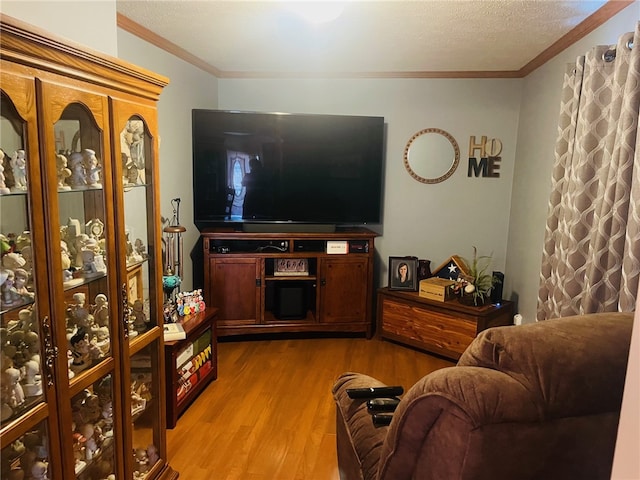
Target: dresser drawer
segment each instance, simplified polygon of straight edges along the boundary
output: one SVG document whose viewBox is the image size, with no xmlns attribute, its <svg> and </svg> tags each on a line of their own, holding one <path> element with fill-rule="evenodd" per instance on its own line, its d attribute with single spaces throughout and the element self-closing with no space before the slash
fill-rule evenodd
<svg viewBox="0 0 640 480">
<path fill-rule="evenodd" d="M 476 333 L 476 322 L 453 316 L 449 314 L 427 310 L 389 299 L 384 299 L 382 303 L 382 335 L 392 336 L 396 336 L 403 341 L 446 356 L 459 357 L 475 337 Z"/>
</svg>

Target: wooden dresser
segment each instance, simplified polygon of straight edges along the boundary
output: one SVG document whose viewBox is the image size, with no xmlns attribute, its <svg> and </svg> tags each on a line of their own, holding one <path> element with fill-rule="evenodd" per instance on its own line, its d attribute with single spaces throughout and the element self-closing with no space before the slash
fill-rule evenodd
<svg viewBox="0 0 640 480">
<path fill-rule="evenodd" d="M 377 333 L 381 338 L 395 341 L 421 349 L 452 359 L 457 360 L 479 332 L 490 327 L 511 325 L 513 317 L 513 302 L 505 301 L 501 303 L 477 307 L 464 305 L 455 300 L 444 302 L 433 301 L 419 296 L 417 292 L 396 291 L 385 288 L 378 289 L 377 306 Z"/>
</svg>

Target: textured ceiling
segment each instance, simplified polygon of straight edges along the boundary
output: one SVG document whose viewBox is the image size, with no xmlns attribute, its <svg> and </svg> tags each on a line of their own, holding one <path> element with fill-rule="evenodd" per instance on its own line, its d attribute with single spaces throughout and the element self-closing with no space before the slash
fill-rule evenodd
<svg viewBox="0 0 640 480">
<path fill-rule="evenodd" d="M 292 3 L 269 1 L 212 1 L 117 0 L 117 12 L 199 59 L 225 76 L 271 74 L 335 74 L 339 73 L 416 74 L 420 72 L 479 72 L 518 71 L 568 33 L 603 5 L 606 1 L 514 0 L 494 0 L 359 1 L 341 2 L 343 13 L 333 21 L 317 25 L 310 24 L 290 9 Z"/>
</svg>

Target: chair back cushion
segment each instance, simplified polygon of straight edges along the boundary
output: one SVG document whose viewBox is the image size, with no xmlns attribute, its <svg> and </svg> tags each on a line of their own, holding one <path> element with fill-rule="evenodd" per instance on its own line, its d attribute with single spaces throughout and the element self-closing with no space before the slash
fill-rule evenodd
<svg viewBox="0 0 640 480">
<path fill-rule="evenodd" d="M 491 328 L 481 333 L 466 350 L 456 366 L 439 370 L 424 377 L 406 393 L 394 416 L 380 453 L 378 480 L 427 479 L 488 480 L 517 478 L 521 480 L 605 479 L 610 477 L 633 322 L 632 314 L 607 313 L 563 318 L 529 325 Z"/>
</svg>

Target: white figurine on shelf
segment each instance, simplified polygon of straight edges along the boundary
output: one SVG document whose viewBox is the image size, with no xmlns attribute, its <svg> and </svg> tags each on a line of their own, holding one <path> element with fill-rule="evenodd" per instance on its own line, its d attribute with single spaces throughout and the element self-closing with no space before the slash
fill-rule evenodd
<svg viewBox="0 0 640 480">
<path fill-rule="evenodd" d="M 72 188 L 67 184 L 67 180 L 72 174 L 71 170 L 67 167 L 68 163 L 67 157 L 62 154 L 56 154 L 57 180 L 58 178 L 58 190 L 69 190 Z"/>
<path fill-rule="evenodd" d="M 70 338 L 71 350 L 71 355 L 72 361 L 70 366 L 70 370 L 75 373 L 78 373 L 92 365 L 92 356 L 90 350 L 91 346 L 88 338 L 88 334 L 84 330 L 80 330 Z"/>
<path fill-rule="evenodd" d="M 100 166 L 94 150 L 88 149 L 84 149 L 82 153 L 83 157 L 86 179 L 86 183 L 88 187 L 93 188 L 102 188 L 100 181 L 100 174 L 101 168 Z"/>
<path fill-rule="evenodd" d="M 87 234 L 82 233 L 76 236 L 74 240 L 75 258 L 73 262 L 73 265 L 78 268 L 82 268 L 84 261 L 82 252 L 86 248 L 90 238 Z"/>
<path fill-rule="evenodd" d="M 71 262 L 69 249 L 67 243 L 63 240 L 60 241 L 61 251 L 61 265 L 63 270 L 68 270 L 71 266 Z"/>
<path fill-rule="evenodd" d="M 90 332 L 94 322 L 94 318 L 85 304 L 86 302 L 86 296 L 83 292 L 78 292 L 73 295 L 73 300 L 75 303 L 71 304 L 67 309 L 67 330 L 71 329 L 71 331 L 77 331 L 81 329 L 86 333 Z"/>
<path fill-rule="evenodd" d="M 4 307 L 17 306 L 26 303 L 24 299 L 16 290 L 14 286 L 15 280 L 15 275 L 13 270 L 7 269 L 0 269 L 0 304 Z"/>
<path fill-rule="evenodd" d="M 10 163 L 12 168 L 14 179 L 15 184 L 12 188 L 12 191 L 18 192 L 27 191 L 27 175 L 26 168 L 27 164 L 24 150 L 16 150 L 12 156 Z"/>
<path fill-rule="evenodd" d="M 14 270 L 15 280 L 14 287 L 17 293 L 22 296 L 24 300 L 32 300 L 35 298 L 35 294 L 27 289 L 27 285 L 29 280 L 29 273 L 23 268 L 18 268 Z"/>
<path fill-rule="evenodd" d="M 142 301 L 138 299 L 134 303 L 132 307 L 133 324 L 135 329 L 138 333 L 142 333 L 146 331 L 148 326 L 148 320 L 144 311 L 144 305 Z"/>
<path fill-rule="evenodd" d="M 26 397 L 34 397 L 42 395 L 43 392 L 42 387 L 40 373 L 40 367 L 38 362 L 34 360 L 29 360 L 24 364 L 25 376 L 22 386 Z"/>
<path fill-rule="evenodd" d="M 85 188 L 87 184 L 85 168 L 84 163 L 84 159 L 82 153 L 78 152 L 74 152 L 69 155 L 68 160 L 68 164 L 71 171 L 71 176 L 66 180 L 70 185 L 72 189 L 80 189 Z"/>
<path fill-rule="evenodd" d="M 25 350 L 25 354 L 27 359 L 37 362 L 40 366 L 40 340 L 37 332 L 31 331 L 26 331 L 24 337 Z M 29 315 L 33 317 L 32 313 Z"/>
<path fill-rule="evenodd" d="M 96 295 L 95 300 L 95 304 L 93 310 L 93 314 L 95 323 L 100 327 L 108 327 L 109 323 L 109 308 L 107 296 L 101 293 Z"/>
<path fill-rule="evenodd" d="M 18 235 L 15 241 L 16 249 L 17 251 L 21 252 L 27 245 L 31 245 L 31 235 L 30 231 L 24 231 Z"/>
<path fill-rule="evenodd" d="M 92 341 L 95 345 L 100 351 L 102 356 L 107 356 L 110 350 L 110 335 L 108 327 L 99 327 L 94 330 L 94 338 Z"/>
<path fill-rule="evenodd" d="M 44 462 L 39 460 L 35 461 L 30 471 L 31 475 L 26 480 L 48 480 L 47 472 L 48 470 L 48 465 Z"/>
<path fill-rule="evenodd" d="M 25 245 L 20 251 L 20 253 L 25 261 L 23 268 L 28 271 L 32 271 L 32 249 L 31 245 Z"/>
<path fill-rule="evenodd" d="M 15 409 L 23 404 L 25 400 L 24 392 L 21 383 L 20 385 L 21 376 L 20 371 L 14 367 L 9 367 L 3 372 L 2 377 L 3 382 L 8 390 L 9 406 Z"/>
<path fill-rule="evenodd" d="M 4 172 L 5 171 L 3 162 L 5 156 L 4 152 L 0 149 L 0 194 L 8 194 L 12 191 L 7 187 L 6 182 L 6 178 Z"/>
<path fill-rule="evenodd" d="M 2 256 L 2 266 L 7 269 L 14 270 L 14 271 L 19 268 L 24 268 L 26 261 L 22 256 L 22 255 L 16 252 L 10 252 Z"/>
<path fill-rule="evenodd" d="M 94 456 L 98 453 L 98 445 L 95 436 L 95 429 L 92 423 L 88 423 L 81 426 L 79 430 L 85 439 L 85 460 L 92 460 Z"/>
</svg>

